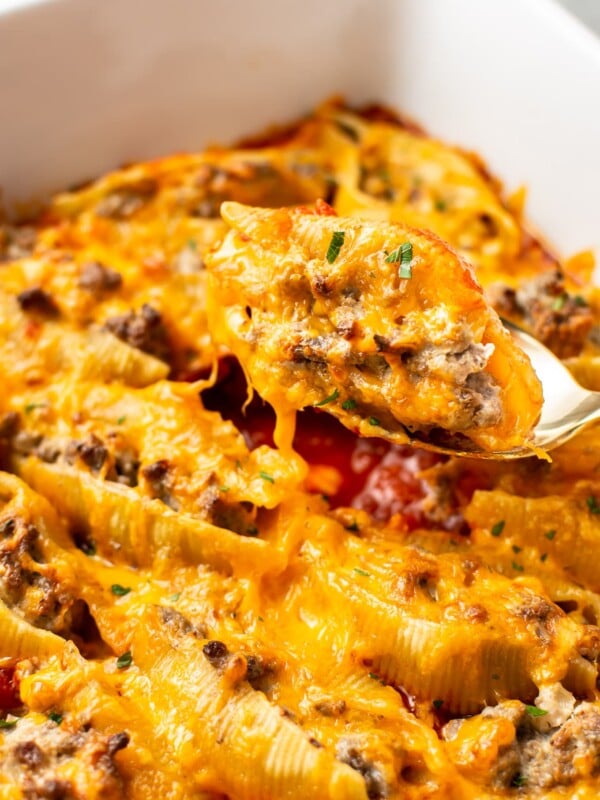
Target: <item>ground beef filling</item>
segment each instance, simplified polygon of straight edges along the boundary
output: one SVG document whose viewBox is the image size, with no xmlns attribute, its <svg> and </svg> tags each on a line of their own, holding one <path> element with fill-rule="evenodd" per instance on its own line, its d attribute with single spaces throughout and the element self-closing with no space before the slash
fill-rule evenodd
<svg viewBox="0 0 600 800">
<path fill-rule="evenodd" d="M 525 282 L 516 290 L 503 285 L 490 287 L 489 294 L 492 302 L 500 313 L 511 317 L 529 327 L 534 336 L 550 349 L 560 358 L 569 358 L 579 355 L 592 329 L 593 317 L 591 310 L 583 298 L 568 293 L 565 288 L 565 277 L 560 270 L 553 269 L 545 272 L 533 279 Z"/>
<path fill-rule="evenodd" d="M 39 725 L 25 717 L 13 728 L 5 731 L 1 754 L 0 770 L 16 783 L 27 800 L 86 800 L 85 786 L 93 786 L 96 792 L 95 796 L 110 800 L 120 800 L 124 795 L 124 785 L 115 756 L 129 744 L 129 735 L 124 732 L 111 735 L 103 734 L 92 728 L 81 729 L 75 733 L 63 730 L 62 726 L 50 721 Z M 65 777 L 64 768 L 70 761 L 75 767 L 75 781 Z M 71 767 L 68 775 L 74 774 Z"/>
<path fill-rule="evenodd" d="M 163 322 L 161 314 L 150 305 L 144 304 L 138 312 L 131 311 L 126 314 L 109 318 L 104 322 L 104 328 L 126 343 L 163 361 L 169 363 L 172 355 L 168 334 Z"/>
<path fill-rule="evenodd" d="M 600 773 L 600 712 L 592 703 L 582 702 L 577 705 L 573 695 L 560 687 L 554 699 L 545 698 L 544 705 L 550 709 L 539 712 L 537 707 L 527 706 L 517 701 L 507 701 L 483 710 L 482 717 L 503 717 L 511 722 L 515 729 L 515 738 L 510 744 L 501 746 L 491 772 L 487 777 L 491 786 L 497 790 L 522 787 L 524 791 L 548 790 L 558 786 L 566 786 Z M 459 733 L 462 720 L 455 720 L 447 724 L 443 731 L 444 738 L 451 740 Z"/>
</svg>

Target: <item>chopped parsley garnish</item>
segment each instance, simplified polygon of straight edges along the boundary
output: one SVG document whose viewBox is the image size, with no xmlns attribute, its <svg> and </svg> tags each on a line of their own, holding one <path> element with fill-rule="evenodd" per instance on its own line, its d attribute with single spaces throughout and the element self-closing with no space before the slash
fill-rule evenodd
<svg viewBox="0 0 600 800">
<path fill-rule="evenodd" d="M 511 784 L 512 782 L 512 786 L 517 787 L 524 786 L 526 783 L 526 778 L 522 774 L 518 773 L 513 777 Z"/>
<path fill-rule="evenodd" d="M 513 552 L 516 554 L 520 553 L 522 551 L 522 547 L 521 547 L 517 545 L 513 545 L 512 548 Z"/>
<path fill-rule="evenodd" d="M 132 656 L 131 651 L 127 651 L 119 656 L 116 661 L 116 665 L 118 669 L 123 669 L 127 668 L 131 665 L 133 660 Z"/>
<path fill-rule="evenodd" d="M 555 298 L 552 304 L 552 311 L 560 311 L 564 306 L 568 298 L 568 294 L 564 293 Z"/>
<path fill-rule="evenodd" d="M 359 141 L 359 134 L 357 130 L 347 123 L 341 120 L 336 120 L 336 124 L 340 131 L 353 141 L 355 142 Z"/>
<path fill-rule="evenodd" d="M 29 403 L 24 406 L 24 412 L 27 414 L 31 413 L 34 410 L 40 408 L 44 408 L 46 407 L 46 403 L 39 403 L 31 402 L 33 403 Z"/>
<path fill-rule="evenodd" d="M 556 534 L 556 531 L 557 530 L 553 529 L 548 531 L 544 534 L 545 538 L 551 541 L 553 540 Z"/>
<path fill-rule="evenodd" d="M 356 401 L 353 398 L 349 398 L 342 402 L 342 409 L 346 411 L 350 411 L 355 409 L 357 405 Z"/>
<path fill-rule="evenodd" d="M 513 570 L 517 571 L 522 572 L 524 571 L 524 567 L 514 561 L 513 560 L 512 565 Z"/>
<path fill-rule="evenodd" d="M 259 474 L 262 479 L 271 483 L 275 483 L 275 479 L 269 474 L 264 471 L 260 470 Z"/>
<path fill-rule="evenodd" d="M 126 420 L 126 416 L 124 415 L 118 418 L 116 422 L 117 422 L 118 425 L 122 425 Z"/>
<path fill-rule="evenodd" d="M 345 237 L 345 231 L 335 231 L 332 236 L 332 238 L 327 251 L 326 258 L 329 264 L 334 263 L 337 258 L 344 243 Z"/>
<path fill-rule="evenodd" d="M 408 242 L 402 244 L 400 248 L 401 252 L 401 264 L 399 272 L 399 277 L 405 279 L 410 279 L 412 275 L 411 263 L 413 258 L 412 244 Z"/>
<path fill-rule="evenodd" d="M 230 487 L 225 485 L 223 485 L 219 487 L 219 490 L 224 493 L 227 493 L 229 490 L 230 492 Z"/>
<path fill-rule="evenodd" d="M 381 427 L 381 424 L 379 419 L 371 415 L 368 419 L 369 424 L 373 426 L 376 426 Z"/>
<path fill-rule="evenodd" d="M 541 562 L 545 562 L 548 556 L 548 554 L 547 553 L 543 553 L 542 555 L 541 553 L 540 560 Z"/>
<path fill-rule="evenodd" d="M 528 715 L 532 717 L 541 717 L 547 715 L 548 711 L 538 707 L 534 705 L 526 705 L 525 709 Z"/>
<path fill-rule="evenodd" d="M 0 719 L 0 729 L 10 729 L 15 727 L 17 723 L 17 720 L 12 720 Z"/>
<path fill-rule="evenodd" d="M 365 577 L 370 577 L 370 573 L 360 568 L 356 567 L 355 566 L 354 571 L 358 574 Z"/>
<path fill-rule="evenodd" d="M 600 514 L 600 505 L 594 495 L 587 496 L 586 502 L 590 513 L 595 514 Z"/>
<path fill-rule="evenodd" d="M 587 303 L 585 299 L 580 295 L 575 295 L 573 298 L 574 303 L 578 306 L 581 307 L 587 307 Z"/>
<path fill-rule="evenodd" d="M 127 595 L 131 591 L 131 587 L 126 587 L 119 584 L 114 584 L 110 587 L 113 594 L 120 597 Z"/>
<path fill-rule="evenodd" d="M 435 210 L 442 212 L 446 210 L 447 208 L 447 202 L 442 199 L 436 199 L 434 204 Z"/>
<path fill-rule="evenodd" d="M 339 396 L 339 390 L 336 388 L 332 393 L 319 402 L 315 404 L 318 407 L 323 406 L 329 403 L 333 402 L 337 400 Z"/>
<path fill-rule="evenodd" d="M 412 246 L 411 242 L 405 242 L 386 256 L 385 263 L 400 263 L 399 277 L 402 278 L 408 279 L 412 277 L 412 271 L 410 265 L 413 257 Z"/>
<path fill-rule="evenodd" d="M 505 525 L 505 520 L 501 520 L 495 523 L 491 529 L 491 535 L 495 537 L 499 537 L 504 529 Z"/>
<path fill-rule="evenodd" d="M 52 711 L 48 713 L 48 718 L 55 723 L 55 724 L 60 725 L 63 719 L 63 715 L 57 712 Z"/>
<path fill-rule="evenodd" d="M 197 242 L 194 238 L 190 238 L 186 243 L 188 248 L 194 251 L 197 250 Z"/>
<path fill-rule="evenodd" d="M 181 592 L 176 592 L 168 597 L 167 599 L 171 602 L 176 602 L 180 599 Z"/>
<path fill-rule="evenodd" d="M 432 705 L 433 703 L 433 707 L 437 710 L 441 709 L 444 703 L 443 699 L 434 699 Z"/>
</svg>

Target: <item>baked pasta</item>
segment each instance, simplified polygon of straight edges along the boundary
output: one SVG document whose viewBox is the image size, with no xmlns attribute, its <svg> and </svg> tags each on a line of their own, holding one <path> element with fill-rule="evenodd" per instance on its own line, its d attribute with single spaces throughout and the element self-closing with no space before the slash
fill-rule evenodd
<svg viewBox="0 0 600 800">
<path fill-rule="evenodd" d="M 428 442 L 437 428 L 488 447 L 528 434 L 542 403 L 538 381 L 498 323 L 496 312 L 521 324 L 554 350 L 585 385 L 600 390 L 599 309 L 590 253 L 562 262 L 524 228 L 521 196 L 508 199 L 478 158 L 427 136 L 414 125 L 377 106 L 354 111 L 332 101 L 300 121 L 229 149 L 217 148 L 130 166 L 55 198 L 34 221 L 0 227 L 0 461 L 0 798 L 27 799 L 368 800 L 474 798 L 595 798 L 600 790 L 600 570 L 592 555 L 600 540 L 599 428 L 591 427 L 544 459 L 501 462 L 451 458 L 405 444 L 418 431 Z M 401 278 L 409 295 L 420 288 L 453 313 L 462 349 L 435 342 L 437 371 L 399 339 L 384 298 L 390 282 Z M 391 407 L 386 369 L 413 386 L 411 418 Z M 320 273 L 295 273 L 286 260 L 291 246 L 321 252 Z M 361 280 L 369 298 L 365 319 L 357 320 L 340 287 Z M 435 262 L 401 264 L 405 240 L 423 260 L 434 242 Z M 366 361 L 340 367 L 334 354 L 345 347 Z M 428 309 L 425 301 L 398 312 L 422 323 Z M 337 232 L 345 232 L 346 254 L 326 257 Z M 295 291 L 307 301 L 296 321 L 288 314 Z M 235 275 L 235 259 L 248 259 L 257 274 Z M 370 259 L 380 266 L 374 279 L 360 270 Z"/>
</svg>

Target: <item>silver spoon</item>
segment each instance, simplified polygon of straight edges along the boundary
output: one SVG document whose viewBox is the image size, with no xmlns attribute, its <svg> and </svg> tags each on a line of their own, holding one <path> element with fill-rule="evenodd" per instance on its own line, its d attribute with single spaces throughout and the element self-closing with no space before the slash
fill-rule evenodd
<svg viewBox="0 0 600 800">
<path fill-rule="evenodd" d="M 569 371 L 556 356 L 536 339 L 508 320 L 502 320 L 504 325 L 512 334 L 516 342 L 529 357 L 543 387 L 544 401 L 540 419 L 535 429 L 532 442 L 533 446 L 549 451 L 570 439 L 584 427 L 600 418 L 600 392 L 595 392 L 584 389 L 573 377 Z M 469 443 L 458 440 L 445 443 L 429 441 L 415 433 L 412 443 L 423 448 L 458 456 L 503 460 L 530 457 L 533 452 L 528 448 L 517 448 L 505 451 L 486 452 L 468 448 Z"/>
</svg>

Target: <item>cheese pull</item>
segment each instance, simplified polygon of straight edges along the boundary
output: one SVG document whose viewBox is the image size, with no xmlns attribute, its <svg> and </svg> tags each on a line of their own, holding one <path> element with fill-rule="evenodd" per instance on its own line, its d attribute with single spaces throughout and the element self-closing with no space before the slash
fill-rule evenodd
<svg viewBox="0 0 600 800">
<path fill-rule="evenodd" d="M 467 262 L 432 233 L 396 224 L 339 217 L 324 203 L 317 203 L 316 213 L 306 209 L 258 209 L 227 201 L 220 210 L 230 229 L 221 246 L 209 257 L 209 322 L 214 337 L 231 349 L 245 369 L 251 386 L 274 407 L 278 417 L 277 442 L 282 447 L 290 445 L 295 411 L 308 406 L 317 406 L 337 417 L 345 426 L 365 436 L 378 436 L 400 444 L 413 440 L 465 450 L 504 451 L 528 445 L 542 406 L 542 388 L 526 355 L 517 347 L 486 300 Z"/>
</svg>

